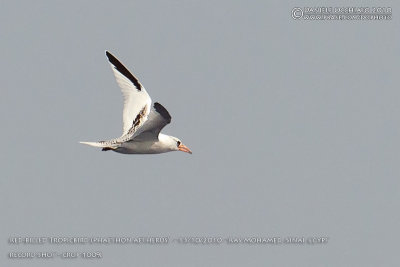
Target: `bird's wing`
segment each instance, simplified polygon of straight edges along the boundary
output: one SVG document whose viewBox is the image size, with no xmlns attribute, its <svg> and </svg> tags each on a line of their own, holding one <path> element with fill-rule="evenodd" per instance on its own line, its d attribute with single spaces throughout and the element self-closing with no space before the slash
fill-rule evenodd
<svg viewBox="0 0 400 267">
<path fill-rule="evenodd" d="M 160 132 L 165 126 L 171 122 L 171 117 L 169 113 L 162 105 L 157 102 L 155 102 L 151 110 L 147 120 L 138 130 L 131 138 L 131 140 L 140 141 L 140 140 L 157 139 Z"/>
<path fill-rule="evenodd" d="M 106 55 L 109 61 L 115 77 L 118 84 L 121 89 L 123 96 L 124 100 L 123 115 L 123 132 L 122 136 L 127 135 L 132 136 L 135 131 L 143 125 L 147 118 L 150 112 L 151 103 L 151 99 L 147 92 L 135 76 L 115 57 L 110 53 L 106 50 Z"/>
</svg>

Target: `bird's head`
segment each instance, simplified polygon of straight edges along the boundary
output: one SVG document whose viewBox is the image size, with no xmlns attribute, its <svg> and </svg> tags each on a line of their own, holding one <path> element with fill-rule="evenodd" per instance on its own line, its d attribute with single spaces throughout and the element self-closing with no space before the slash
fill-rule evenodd
<svg viewBox="0 0 400 267">
<path fill-rule="evenodd" d="M 191 154 L 192 154 L 191 150 L 183 144 L 181 140 L 175 137 L 173 137 L 171 136 L 172 141 L 173 139 L 172 145 L 174 149 L 172 150 L 177 150 Z"/>
</svg>

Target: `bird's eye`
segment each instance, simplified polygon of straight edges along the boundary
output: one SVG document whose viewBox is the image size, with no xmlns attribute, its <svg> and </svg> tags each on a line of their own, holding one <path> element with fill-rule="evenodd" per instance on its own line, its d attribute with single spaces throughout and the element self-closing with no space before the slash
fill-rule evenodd
<svg viewBox="0 0 400 267">
<path fill-rule="evenodd" d="M 179 147 L 181 143 L 180 141 L 177 141 L 177 146 Z"/>
</svg>

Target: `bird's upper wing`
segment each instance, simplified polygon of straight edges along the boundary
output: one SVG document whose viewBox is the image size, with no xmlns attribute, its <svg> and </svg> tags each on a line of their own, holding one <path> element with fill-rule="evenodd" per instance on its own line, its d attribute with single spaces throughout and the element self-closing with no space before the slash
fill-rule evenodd
<svg viewBox="0 0 400 267">
<path fill-rule="evenodd" d="M 117 82 L 122 92 L 124 100 L 123 115 L 123 132 L 122 136 L 129 136 L 129 138 L 142 126 L 147 119 L 150 112 L 151 103 L 151 99 L 147 92 L 135 76 L 115 57 L 110 53 L 106 50 L 106 55 L 110 63 Z"/>
<path fill-rule="evenodd" d="M 151 110 L 147 120 L 143 125 L 143 126 L 139 128 L 131 138 L 131 140 L 139 141 L 143 139 L 157 139 L 160 132 L 165 126 L 171 122 L 171 117 L 169 113 L 162 105 L 157 102 L 155 102 Z"/>
</svg>

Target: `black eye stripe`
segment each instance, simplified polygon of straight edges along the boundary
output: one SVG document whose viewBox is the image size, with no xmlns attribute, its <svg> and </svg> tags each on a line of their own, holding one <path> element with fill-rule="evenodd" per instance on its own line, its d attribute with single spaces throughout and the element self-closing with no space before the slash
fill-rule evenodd
<svg viewBox="0 0 400 267">
<path fill-rule="evenodd" d="M 177 146 L 178 146 L 182 143 L 180 141 L 177 141 Z"/>
</svg>

